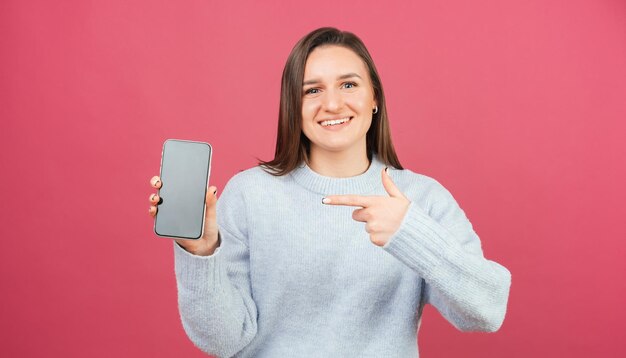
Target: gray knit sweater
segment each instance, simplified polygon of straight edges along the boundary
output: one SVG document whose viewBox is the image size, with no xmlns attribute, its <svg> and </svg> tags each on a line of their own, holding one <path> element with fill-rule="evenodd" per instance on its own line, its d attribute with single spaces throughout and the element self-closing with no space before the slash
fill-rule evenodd
<svg viewBox="0 0 626 358">
<path fill-rule="evenodd" d="M 265 172 L 258 166 L 236 174 L 226 185 L 217 203 L 217 217 L 222 243 L 213 255 L 204 257 L 192 255 L 174 243 L 179 306 L 183 327 L 194 344 L 205 352 L 222 357 L 418 357 L 417 337 L 423 305 L 432 304 L 453 325 L 463 331 L 497 331 L 505 316 L 511 275 L 506 268 L 483 257 L 480 240 L 467 217 L 449 192 L 434 179 L 406 170 L 388 169 L 395 184 L 411 202 L 400 227 L 385 246 L 379 247 L 371 243 L 364 223 L 352 220 L 353 207 L 324 205 L 320 200 L 327 194 L 387 195 L 381 180 L 382 162 L 375 156 L 367 172 L 351 178 L 332 178 L 319 175 L 304 164 L 286 176 L 276 177 Z"/>
</svg>

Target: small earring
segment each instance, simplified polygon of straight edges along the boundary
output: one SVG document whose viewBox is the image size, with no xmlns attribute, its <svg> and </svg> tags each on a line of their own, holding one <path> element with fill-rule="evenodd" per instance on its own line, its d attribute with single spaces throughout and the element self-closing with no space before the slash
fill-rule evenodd
<svg viewBox="0 0 626 358">
<path fill-rule="evenodd" d="M 374 111 L 373 110 L 373 114 L 379 113 L 378 112 L 378 108 L 376 104 Z"/>
</svg>

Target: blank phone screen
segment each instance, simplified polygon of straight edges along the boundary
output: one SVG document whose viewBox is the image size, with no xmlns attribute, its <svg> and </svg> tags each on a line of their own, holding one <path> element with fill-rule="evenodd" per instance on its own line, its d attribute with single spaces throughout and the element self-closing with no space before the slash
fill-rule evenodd
<svg viewBox="0 0 626 358">
<path fill-rule="evenodd" d="M 210 164 L 212 148 L 208 143 L 177 140 L 170 140 L 165 141 L 163 148 L 161 167 L 161 179 L 162 185 L 159 191 L 159 195 L 162 201 L 158 206 L 154 230 L 157 235 L 176 238 L 198 239 L 202 236 L 205 208 L 205 200 L 210 168 Z"/>
</svg>

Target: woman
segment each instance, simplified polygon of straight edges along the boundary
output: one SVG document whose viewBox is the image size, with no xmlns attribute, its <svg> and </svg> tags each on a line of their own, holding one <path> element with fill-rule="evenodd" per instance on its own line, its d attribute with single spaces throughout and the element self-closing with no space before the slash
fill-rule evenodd
<svg viewBox="0 0 626 358">
<path fill-rule="evenodd" d="M 218 202 L 214 185 L 208 188 L 205 235 L 198 241 L 177 240 L 174 248 L 180 312 L 184 328 L 191 340 L 203 351 L 222 357 L 403 357 L 418 356 L 417 335 L 423 306 L 430 303 L 451 323 L 463 331 L 495 331 L 500 327 L 505 315 L 511 275 L 504 267 L 483 257 L 480 241 L 472 226 L 449 192 L 435 180 L 402 168 L 392 145 L 382 86 L 372 59 L 362 42 L 353 34 L 332 28 L 320 28 L 303 37 L 292 50 L 283 72 L 277 142 L 275 158 L 231 177 Z M 152 195 L 150 213 L 156 216 L 158 195 Z M 152 178 L 153 187 L 160 188 L 159 177 Z"/>
</svg>

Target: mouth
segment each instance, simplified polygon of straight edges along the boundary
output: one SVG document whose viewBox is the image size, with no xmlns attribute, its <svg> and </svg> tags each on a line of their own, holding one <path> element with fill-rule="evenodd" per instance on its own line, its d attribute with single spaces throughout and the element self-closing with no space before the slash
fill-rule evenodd
<svg viewBox="0 0 626 358">
<path fill-rule="evenodd" d="M 347 117 L 329 120 L 325 120 L 318 122 L 322 127 L 326 127 L 328 128 L 332 127 L 341 126 L 350 122 L 354 117 L 353 116 L 349 116 Z"/>
</svg>

